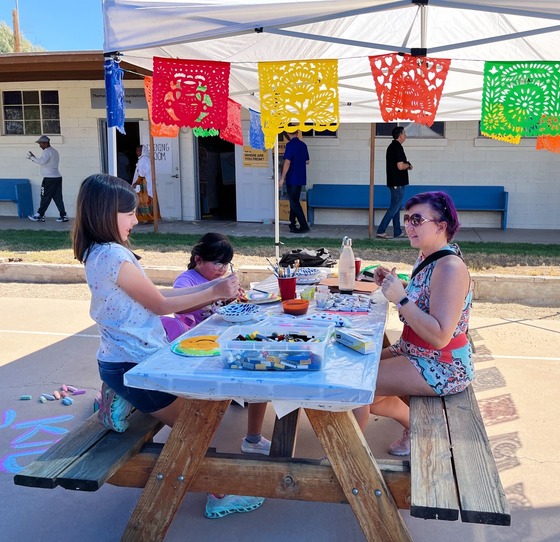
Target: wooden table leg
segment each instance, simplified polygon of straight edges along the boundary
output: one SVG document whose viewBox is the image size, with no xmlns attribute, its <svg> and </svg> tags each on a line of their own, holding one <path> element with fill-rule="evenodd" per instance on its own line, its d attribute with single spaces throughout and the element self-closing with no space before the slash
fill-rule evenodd
<svg viewBox="0 0 560 542">
<path fill-rule="evenodd" d="M 274 428 L 271 447 L 269 457 L 293 457 L 295 451 L 297 436 L 297 429 L 299 418 L 300 410 L 299 408 L 280 418 L 276 418 Z"/>
<path fill-rule="evenodd" d="M 176 512 L 184 497 L 206 453 L 212 438 L 230 404 L 230 400 L 223 401 L 185 400 L 181 412 L 158 459 L 141 496 L 132 514 L 122 538 L 121 542 L 157 542 L 163 540 Z"/>
<path fill-rule="evenodd" d="M 387 487 L 375 460 L 352 412 L 331 412 L 306 409 L 306 413 L 317 436 L 324 449 L 341 486 L 368 541 L 375 542 L 384 541 L 403 542 L 412 540 L 390 492 Z"/>
</svg>

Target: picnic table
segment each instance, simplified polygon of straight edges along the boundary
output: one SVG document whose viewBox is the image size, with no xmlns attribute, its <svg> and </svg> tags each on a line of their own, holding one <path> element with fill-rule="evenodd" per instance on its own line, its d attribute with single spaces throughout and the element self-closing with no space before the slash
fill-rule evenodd
<svg viewBox="0 0 560 542">
<path fill-rule="evenodd" d="M 349 502 L 368 540 L 410 540 L 407 529 L 376 462 L 351 412 L 352 408 L 372 402 L 384 329 L 387 306 L 383 298 L 379 295 L 375 310 L 353 319 L 363 321 L 358 325 L 376 330 L 377 349 L 372 354 L 363 355 L 335 343 L 328 344 L 324 371 L 302 371 L 270 372 L 223 369 L 220 358 L 181 358 L 165 348 L 127 373 L 126 380 L 130 386 L 167 391 L 187 398 L 183 410 L 174 426 L 126 528 L 123 540 L 162 540 L 180 503 L 202 462 L 214 434 L 231 400 L 255 402 L 271 401 L 277 413 L 286 414 L 304 409 L 329 461 L 345 499 Z M 247 460 L 253 464 L 258 464 L 257 475 L 249 476 L 245 461 L 233 460 L 222 470 L 218 466 L 210 477 L 207 491 L 324 501 L 325 485 L 320 476 L 308 470 L 297 471 L 297 464 L 264 458 Z M 279 423 L 274 432 L 271 456 L 292 458 L 295 426 L 293 419 Z M 216 334 L 225 322 L 215 314 L 187 334 Z M 283 483 L 278 487 L 278 473 Z"/>
<path fill-rule="evenodd" d="M 61 487 L 78 490 L 96 490 L 105 482 L 122 486 L 144 488 L 123 535 L 122 541 L 162 541 L 187 491 L 239 494 L 307 501 L 349 503 L 368 541 L 405 541 L 412 540 L 398 509 L 410 509 L 413 516 L 429 519 L 461 520 L 489 524 L 510 525 L 509 510 L 472 389 L 449 398 L 411 398 L 411 459 L 378 460 L 374 457 L 351 411 L 373 400 L 388 306 L 381 293 L 373 293 L 374 305 L 369 313 L 350 316 L 354 329 L 368 329 L 375 344 L 375 351 L 365 356 L 335 342 L 327 345 L 323 371 L 253 371 L 225 369 L 219 357 L 184 358 L 164 348 L 125 374 L 129 386 L 170 392 L 185 398 L 184 406 L 164 445 L 150 442 L 160 425 L 151 417 L 135 411 L 129 430 L 120 435 L 103 429 L 91 419 L 65 437 L 14 478 L 16 483 L 35 487 Z M 219 453 L 208 447 L 232 400 L 240 402 L 271 402 L 277 414 L 269 457 Z M 318 458 L 294 458 L 300 409 L 304 410 L 329 462 L 326 464 Z M 219 334 L 231 325 L 216 314 L 186 334 L 191 335 Z M 263 306 L 271 318 L 282 313 L 279 304 Z M 274 279 L 259 284 L 259 288 L 274 288 Z"/>
</svg>

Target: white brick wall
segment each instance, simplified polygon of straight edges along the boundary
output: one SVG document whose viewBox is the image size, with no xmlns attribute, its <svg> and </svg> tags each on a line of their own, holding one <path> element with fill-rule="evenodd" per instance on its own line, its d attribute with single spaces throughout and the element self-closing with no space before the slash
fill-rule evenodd
<svg viewBox="0 0 560 542">
<path fill-rule="evenodd" d="M 411 184 L 459 184 L 504 185 L 509 194 L 508 228 L 551 229 L 560 229 L 560 154 L 535 150 L 535 139 L 522 140 L 520 145 L 512 145 L 478 136 L 478 122 L 446 122 L 446 140 L 428 140 L 408 139 L 405 144 L 406 157 L 415 165 L 410 177 Z M 308 186 L 317 183 L 342 183 L 369 184 L 369 158 L 370 124 L 341 126 L 338 139 L 323 138 L 307 139 L 311 160 L 308 170 Z M 343 223 L 361 225 L 368 225 L 368 211 L 319 210 L 315 212 L 315 224 Z M 500 213 L 462 213 L 460 217 L 464 227 L 500 227 Z M 374 184 L 385 185 L 385 152 L 391 138 L 376 138 L 374 158 Z M 375 224 L 380 222 L 384 212 L 375 212 Z M 349 139 L 350 133 L 357 139 Z"/>
</svg>

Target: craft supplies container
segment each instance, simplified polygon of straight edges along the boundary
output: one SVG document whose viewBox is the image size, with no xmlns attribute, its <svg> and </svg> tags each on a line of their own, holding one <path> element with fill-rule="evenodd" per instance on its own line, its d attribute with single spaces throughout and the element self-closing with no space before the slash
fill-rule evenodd
<svg viewBox="0 0 560 542">
<path fill-rule="evenodd" d="M 325 351 L 334 331 L 334 325 L 323 325 L 305 324 L 298 321 L 297 324 L 285 324 L 233 326 L 227 329 L 217 340 L 220 347 L 222 361 L 225 368 L 248 370 L 275 371 L 298 371 L 321 370 L 324 365 Z M 269 337 L 274 334 L 283 335 L 303 335 L 314 338 L 306 342 L 296 342 L 265 340 L 235 340 L 240 336 L 257 335 L 263 337 Z"/>
<path fill-rule="evenodd" d="M 297 276 L 291 277 L 278 277 L 278 282 L 280 295 L 282 301 L 288 300 L 295 299 L 296 295 Z"/>
</svg>

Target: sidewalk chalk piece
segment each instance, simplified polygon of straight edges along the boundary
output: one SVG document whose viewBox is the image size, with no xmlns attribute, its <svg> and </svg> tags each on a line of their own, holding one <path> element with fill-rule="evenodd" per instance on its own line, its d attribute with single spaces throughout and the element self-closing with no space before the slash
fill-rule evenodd
<svg viewBox="0 0 560 542">
<path fill-rule="evenodd" d="M 69 397 L 66 397 L 62 399 L 62 404 L 68 406 L 73 404 L 73 399 Z"/>
<path fill-rule="evenodd" d="M 46 396 L 45 398 L 42 394 L 39 399 L 40 402 L 42 403 L 46 403 L 47 401 Z"/>
<path fill-rule="evenodd" d="M 64 384 L 61 385 L 61 390 L 65 392 L 68 392 L 68 387 Z"/>
<path fill-rule="evenodd" d="M 87 393 L 86 392 L 86 390 L 82 389 L 74 389 L 76 390 L 72 392 L 74 396 L 75 395 L 79 395 Z"/>
<path fill-rule="evenodd" d="M 30 395 L 21 395 L 20 398 L 20 400 L 31 400 L 32 398 L 32 396 Z"/>
<path fill-rule="evenodd" d="M 68 392 L 66 391 L 61 391 L 60 394 L 61 397 L 64 398 L 68 396 Z"/>
<path fill-rule="evenodd" d="M 43 393 L 42 396 L 43 397 L 49 401 L 54 401 L 55 399 L 54 395 Z"/>
<path fill-rule="evenodd" d="M 78 388 L 76 388 L 72 386 L 69 385 L 65 387 L 68 389 L 64 390 L 65 391 L 69 391 L 73 393 L 78 390 L 76 389 Z"/>
<path fill-rule="evenodd" d="M 55 390 L 53 393 L 54 396 L 56 400 L 60 400 L 61 399 L 61 395 L 59 391 Z"/>
</svg>

